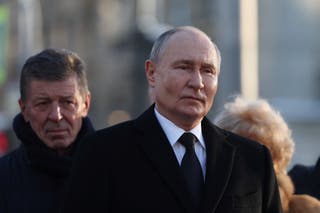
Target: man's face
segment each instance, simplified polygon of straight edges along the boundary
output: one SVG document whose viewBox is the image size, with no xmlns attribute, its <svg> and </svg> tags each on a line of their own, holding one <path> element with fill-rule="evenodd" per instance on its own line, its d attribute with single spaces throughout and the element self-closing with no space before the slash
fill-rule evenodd
<svg viewBox="0 0 320 213">
<path fill-rule="evenodd" d="M 29 122 L 34 131 L 44 144 L 53 149 L 60 150 L 66 149 L 68 147 L 74 142 L 82 126 L 82 118 L 87 115 L 90 103 L 90 97 L 89 93 L 85 98 L 81 96 L 77 81 L 76 76 L 72 76 L 67 79 L 62 81 L 55 81 L 31 80 L 27 92 L 27 97 L 25 102 L 20 99 L 19 102 L 22 113 L 26 122 Z"/>
<path fill-rule="evenodd" d="M 196 126 L 208 112 L 212 105 L 214 97 L 216 93 L 218 82 L 218 77 L 220 66 L 215 48 L 209 39 L 204 35 L 198 32 L 178 32 L 171 37 L 164 46 L 158 62 L 146 61 L 146 72 L 150 87 L 152 90 L 152 95 L 155 102 L 157 110 L 163 115 L 180 127 L 186 130 L 189 130 Z"/>
</svg>

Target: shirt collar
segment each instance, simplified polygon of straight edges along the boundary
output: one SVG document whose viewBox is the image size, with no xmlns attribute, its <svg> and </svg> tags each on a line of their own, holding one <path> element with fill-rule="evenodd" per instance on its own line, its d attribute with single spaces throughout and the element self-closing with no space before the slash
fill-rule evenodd
<svg viewBox="0 0 320 213">
<path fill-rule="evenodd" d="M 187 132 L 181 128 L 177 126 L 171 121 L 169 120 L 158 112 L 156 108 L 154 108 L 155 113 L 156 117 L 157 118 L 171 145 L 172 146 L 174 145 L 184 132 Z M 189 131 L 195 135 L 199 141 L 202 147 L 205 148 L 205 145 L 202 133 L 201 122 L 198 125 Z"/>
</svg>

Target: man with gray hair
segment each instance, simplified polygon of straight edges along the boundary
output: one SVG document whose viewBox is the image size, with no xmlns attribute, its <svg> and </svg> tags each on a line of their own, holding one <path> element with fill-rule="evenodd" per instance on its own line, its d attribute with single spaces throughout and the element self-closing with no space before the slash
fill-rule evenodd
<svg viewBox="0 0 320 213">
<path fill-rule="evenodd" d="M 218 128 L 211 123 L 206 117 L 212 105 L 217 90 L 221 59 L 219 50 L 205 33 L 194 27 L 185 26 L 172 29 L 162 34 L 155 42 L 149 58 L 145 63 L 146 75 L 149 85 L 151 99 L 155 102 L 138 118 L 99 131 L 82 142 L 77 152 L 71 176 L 70 186 L 63 209 L 64 213 L 82 212 L 109 213 L 137 212 L 142 213 L 232 213 L 281 213 L 281 207 L 278 189 L 271 159 L 267 148 L 257 143 Z"/>
</svg>

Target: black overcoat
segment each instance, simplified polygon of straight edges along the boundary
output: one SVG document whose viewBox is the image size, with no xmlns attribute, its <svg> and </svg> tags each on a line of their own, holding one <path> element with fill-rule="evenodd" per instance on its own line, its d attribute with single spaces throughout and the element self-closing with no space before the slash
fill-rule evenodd
<svg viewBox="0 0 320 213">
<path fill-rule="evenodd" d="M 298 164 L 293 167 L 289 172 L 289 174 L 295 186 L 295 193 L 298 194 L 308 194 L 317 198 L 320 199 L 320 158 L 319 158 L 315 165 L 309 166 L 302 165 Z"/>
<path fill-rule="evenodd" d="M 82 127 L 72 147 L 65 156 L 60 156 L 54 151 L 45 146 L 36 135 L 28 123 L 26 123 L 20 113 L 14 119 L 13 127 L 16 134 L 21 142 L 20 146 L 0 159 L 0 213 L 58 213 L 64 199 L 64 195 L 72 162 L 73 153 L 77 143 L 87 134 L 94 132 L 94 129 L 89 118 L 87 117 L 83 119 Z"/>
<path fill-rule="evenodd" d="M 205 190 L 200 209 L 196 210 L 191 204 L 180 170 L 179 165 L 172 148 L 155 116 L 153 105 L 137 119 L 119 124 L 99 131 L 84 140 L 77 151 L 70 181 L 70 187 L 63 211 L 65 213 L 81 212 L 112 213 L 137 212 L 142 213 L 210 213 L 277 213 L 281 211 L 278 189 L 270 155 L 266 147 L 257 143 L 218 128 L 211 123 L 205 117 L 202 122 L 202 128 L 207 154 L 205 185 Z"/>
</svg>

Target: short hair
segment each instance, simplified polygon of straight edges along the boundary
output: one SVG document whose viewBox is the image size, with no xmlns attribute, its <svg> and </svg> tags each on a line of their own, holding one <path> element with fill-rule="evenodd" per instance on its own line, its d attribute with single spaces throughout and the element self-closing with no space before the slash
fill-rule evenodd
<svg viewBox="0 0 320 213">
<path fill-rule="evenodd" d="M 270 150 L 275 167 L 275 169 L 284 172 L 286 168 L 291 160 L 294 150 L 294 143 L 291 135 L 291 131 L 279 112 L 272 108 L 272 107 L 265 99 L 259 99 L 254 101 L 250 101 L 238 96 L 232 102 L 226 103 L 222 112 L 221 112 L 215 117 L 214 122 L 219 127 L 251 139 L 265 145 Z"/>
<path fill-rule="evenodd" d="M 160 60 L 161 54 L 166 43 L 169 39 L 171 37 L 175 34 L 179 32 L 186 31 L 191 29 L 202 33 L 208 37 L 212 44 L 215 49 L 217 56 L 219 66 L 221 62 L 221 55 L 220 51 L 217 46 L 210 38 L 207 34 L 197 28 L 188 26 L 181 26 L 183 27 L 178 27 L 170 29 L 171 30 L 166 31 L 159 36 L 155 41 L 152 47 L 149 57 L 150 60 L 156 63 Z"/>
<path fill-rule="evenodd" d="M 174 34 L 181 31 L 181 29 L 179 28 L 173 28 L 161 34 L 155 41 L 152 47 L 150 54 L 149 59 L 155 62 L 158 62 L 160 58 L 161 53 L 164 45 L 169 38 Z"/>
<path fill-rule="evenodd" d="M 32 80 L 57 81 L 65 80 L 71 76 L 76 75 L 80 93 L 84 98 L 89 92 L 88 85 L 87 81 L 85 63 L 83 61 L 76 53 L 66 49 L 54 49 L 48 48 L 33 56 L 29 57 L 23 66 L 21 71 L 20 82 L 20 97 L 24 102 L 27 98 L 27 94 L 29 85 Z"/>
</svg>

